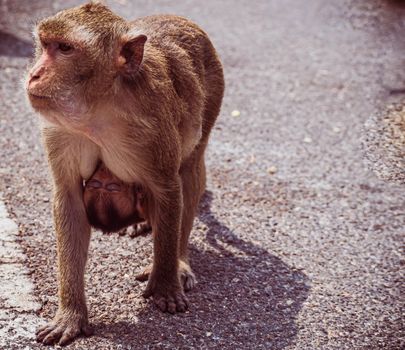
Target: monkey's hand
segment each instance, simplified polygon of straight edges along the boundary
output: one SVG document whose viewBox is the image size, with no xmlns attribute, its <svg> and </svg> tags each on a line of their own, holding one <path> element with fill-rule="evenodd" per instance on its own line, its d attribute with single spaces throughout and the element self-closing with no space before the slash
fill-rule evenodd
<svg viewBox="0 0 405 350">
<path fill-rule="evenodd" d="M 185 312 L 188 308 L 188 301 L 185 295 L 182 287 L 179 281 L 168 284 L 167 280 L 157 279 L 153 273 L 150 275 L 147 287 L 143 295 L 146 298 L 153 297 L 153 301 L 162 312 L 168 312 L 173 314 L 177 311 L 178 312 Z"/>
<path fill-rule="evenodd" d="M 88 324 L 87 315 L 87 311 L 81 312 L 74 310 L 59 310 L 53 320 L 44 326 L 39 328 L 36 333 L 37 341 L 47 345 L 57 344 L 62 346 L 67 344 L 80 334 L 87 336 L 91 335 L 94 332 Z"/>
</svg>

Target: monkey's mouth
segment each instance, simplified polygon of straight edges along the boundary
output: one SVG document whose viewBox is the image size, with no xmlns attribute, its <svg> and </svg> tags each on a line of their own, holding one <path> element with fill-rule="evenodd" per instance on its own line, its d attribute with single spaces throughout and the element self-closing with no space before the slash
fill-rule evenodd
<svg viewBox="0 0 405 350">
<path fill-rule="evenodd" d="M 47 99 L 51 99 L 50 98 L 49 96 L 39 95 L 29 92 L 29 97 L 35 99 L 43 100 Z"/>
</svg>

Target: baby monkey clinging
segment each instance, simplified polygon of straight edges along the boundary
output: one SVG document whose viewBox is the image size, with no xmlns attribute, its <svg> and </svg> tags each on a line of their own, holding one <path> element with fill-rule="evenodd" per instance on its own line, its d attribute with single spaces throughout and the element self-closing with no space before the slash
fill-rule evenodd
<svg viewBox="0 0 405 350">
<path fill-rule="evenodd" d="M 144 189 L 144 209 L 153 232 L 154 250 L 153 264 L 143 275 L 149 280 L 143 296 L 151 297 L 160 310 L 172 313 L 185 311 L 189 305 L 184 290 L 194 286 L 196 280 L 189 264 L 187 245 L 198 203 L 205 188 L 205 168 L 204 155 L 210 132 L 219 113 L 224 89 L 222 66 L 215 50 L 206 33 L 195 24 L 182 17 L 163 15 L 151 16 L 128 22 L 98 2 L 90 3 L 62 11 L 40 22 L 36 29 L 36 60 L 28 74 L 26 88 L 31 105 L 47 122 L 43 124 L 43 136 L 54 185 L 54 219 L 57 243 L 59 282 L 59 301 L 58 310 L 53 320 L 37 332 L 37 340 L 45 344 L 66 344 L 81 333 L 90 334 L 84 288 L 84 272 L 90 237 L 90 226 L 83 198 L 83 182 L 90 179 L 100 161 L 118 179 L 128 184 L 137 183 Z"/>
<path fill-rule="evenodd" d="M 129 184 L 125 183 L 119 179 L 106 168 L 101 162 L 95 172 L 84 184 L 83 197 L 85 208 L 90 225 L 107 233 L 121 231 L 130 225 L 134 227 L 135 231 L 145 227 L 147 219 L 145 196 L 144 190 L 138 184 Z"/>
</svg>

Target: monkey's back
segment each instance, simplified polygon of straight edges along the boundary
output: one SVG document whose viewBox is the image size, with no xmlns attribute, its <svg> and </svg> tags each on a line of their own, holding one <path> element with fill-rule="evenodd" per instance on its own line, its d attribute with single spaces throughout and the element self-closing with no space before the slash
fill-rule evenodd
<svg viewBox="0 0 405 350">
<path fill-rule="evenodd" d="M 149 37 L 145 46 L 145 54 L 147 59 L 149 45 L 158 50 L 164 57 L 168 65 L 168 72 L 177 95 L 189 106 L 185 107 L 191 112 L 197 109 L 201 109 L 202 137 L 206 140 L 213 125 L 219 113 L 224 91 L 224 81 L 222 65 L 215 49 L 206 33 L 197 25 L 186 18 L 174 15 L 152 15 L 130 22 L 134 29 Z"/>
<path fill-rule="evenodd" d="M 215 52 L 207 34 L 199 27 L 194 23 L 184 17 L 173 15 L 153 15 L 137 19 L 131 22 L 131 25 L 147 36 L 149 42 L 158 47 L 161 47 L 167 49 L 173 45 L 180 47 L 189 53 L 190 57 L 202 57 L 205 55 L 212 56 Z M 214 57 L 208 57 L 211 59 Z"/>
</svg>

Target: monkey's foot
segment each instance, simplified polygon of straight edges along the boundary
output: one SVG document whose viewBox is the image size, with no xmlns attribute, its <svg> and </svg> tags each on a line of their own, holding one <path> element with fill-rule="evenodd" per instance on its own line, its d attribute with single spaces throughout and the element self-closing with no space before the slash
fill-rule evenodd
<svg viewBox="0 0 405 350">
<path fill-rule="evenodd" d="M 153 300 L 157 307 L 163 312 L 168 312 L 173 314 L 177 312 L 185 312 L 188 308 L 188 301 L 180 285 L 168 286 L 164 283 L 158 282 L 154 279 L 150 278 L 146 289 L 143 295 L 146 298 L 153 297 Z"/>
<path fill-rule="evenodd" d="M 42 343 L 46 345 L 50 345 L 57 344 L 62 346 L 67 344 L 79 335 L 83 334 L 86 336 L 90 336 L 93 332 L 92 328 L 88 324 L 87 318 L 86 318 L 81 315 L 64 313 L 60 316 L 56 315 L 53 321 L 50 322 L 44 326 L 39 328 L 36 333 L 36 337 L 37 341 Z"/>
<path fill-rule="evenodd" d="M 152 269 L 152 265 L 150 265 L 147 267 L 140 273 L 135 276 L 135 279 L 139 281 L 144 282 L 148 280 Z"/>
<path fill-rule="evenodd" d="M 131 238 L 136 237 L 143 235 L 145 235 L 145 236 L 152 232 L 152 229 L 149 223 L 145 221 L 140 223 L 134 224 L 134 225 L 127 228 L 127 230 L 128 234 Z"/>
<path fill-rule="evenodd" d="M 139 223 L 138 223 L 122 229 L 117 233 L 121 236 L 125 236 L 128 233 L 129 237 L 134 238 L 140 236 L 146 236 L 151 233 L 152 233 L 152 229 L 150 225 L 146 221 Z"/>
<path fill-rule="evenodd" d="M 180 276 L 181 282 L 185 291 L 188 291 L 194 288 L 197 282 L 195 275 L 192 270 L 189 264 L 182 260 L 180 260 L 179 269 Z"/>
<path fill-rule="evenodd" d="M 180 279 L 182 284 L 185 291 L 188 291 L 194 288 L 197 282 L 196 278 L 189 264 L 181 260 L 180 261 L 179 265 L 179 269 Z M 152 265 L 149 265 L 146 269 L 135 277 L 136 279 L 137 280 L 142 282 L 147 281 L 152 270 Z"/>
</svg>

